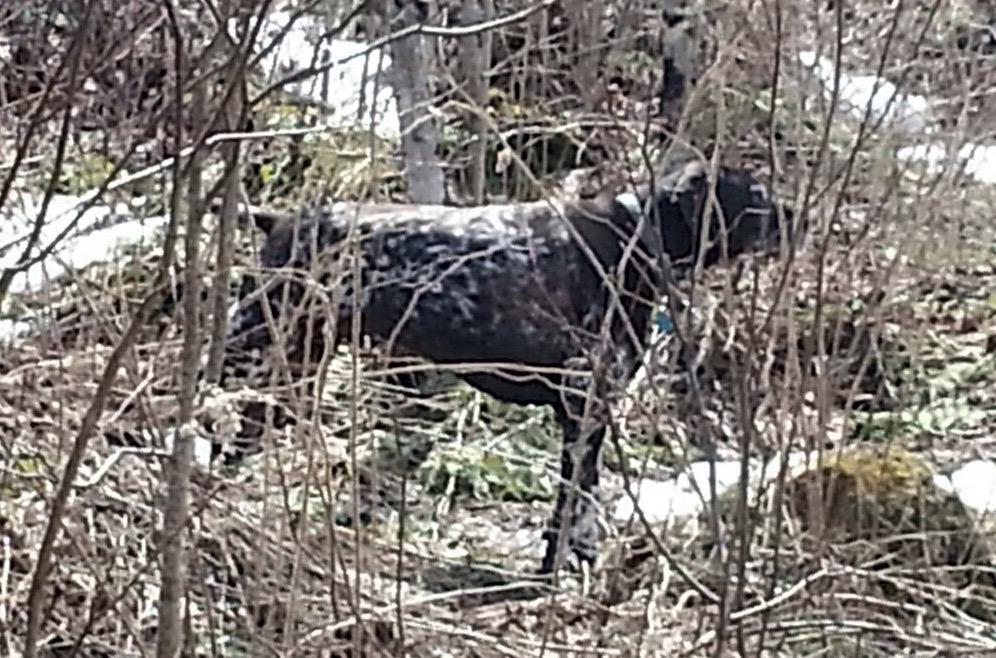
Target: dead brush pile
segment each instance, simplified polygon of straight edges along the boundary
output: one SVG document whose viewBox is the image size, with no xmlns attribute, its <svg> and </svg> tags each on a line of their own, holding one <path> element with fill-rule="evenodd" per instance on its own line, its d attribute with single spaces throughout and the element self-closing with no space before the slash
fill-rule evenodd
<svg viewBox="0 0 996 658">
<path fill-rule="evenodd" d="M 604 567 L 596 572 L 590 597 L 572 588 L 542 590 L 523 573 L 533 565 L 554 481 L 550 419 L 537 410 L 502 407 L 458 384 L 414 400 L 388 388 L 368 361 L 353 391 L 351 357 L 343 353 L 332 363 L 318 419 L 267 431 L 262 452 L 239 464 L 194 473 L 187 610 L 195 640 L 190 655 L 235 655 L 259 650 L 302 655 L 506 656 L 550 652 L 568 655 L 707 655 L 716 640 L 773 655 L 894 655 L 903 651 L 947 651 L 979 656 L 992 649 L 993 600 L 982 595 L 972 608 L 953 606 L 963 582 L 951 571 L 992 569 L 992 564 L 879 565 L 868 536 L 816 543 L 788 515 L 776 516 L 750 496 L 740 526 L 735 508 L 677 529 L 611 528 Z M 953 176 L 899 175 L 886 152 L 869 147 L 855 156 L 855 174 L 845 189 L 839 178 L 852 144 L 835 132 L 822 155 L 820 116 L 803 116 L 790 94 L 761 95 L 775 37 L 760 20 L 711 39 L 740 49 L 710 70 L 686 113 L 687 133 L 699 149 L 721 148 L 724 162 L 763 161 L 772 142 L 782 162 L 779 191 L 805 198 L 805 175 L 821 166 L 810 202 L 814 239 L 788 270 L 766 265 L 688 282 L 680 290 L 696 312 L 673 317 L 685 346 L 671 333 L 658 366 L 623 405 L 622 447 L 663 478 L 704 453 L 736 458 L 769 457 L 799 449 L 835 449 L 844 443 L 900 447 L 937 468 L 992 452 L 996 433 L 996 259 L 992 244 L 992 190 Z M 150 653 L 156 632 L 164 455 L 175 428 L 180 316 L 168 304 L 157 313 L 122 368 L 71 493 L 44 598 L 44 655 L 118 656 Z M 147 287 L 154 256 L 136 254 L 108 271 L 89 271 L 40 298 L 19 300 L 50 316 L 49 331 L 4 350 L 0 364 L 0 654 L 19 655 L 34 564 L 55 489 L 111 349 Z M 232 434 L 230 406 L 240 396 L 207 390 L 198 403 L 196 430 L 206 439 Z M 862 41 L 872 50 L 892 16 L 867 11 Z M 646 471 L 633 459 L 607 467 L 607 495 L 621 476 L 638 477 Z M 914 65 L 939 76 L 943 62 L 916 60 Z"/>
</svg>

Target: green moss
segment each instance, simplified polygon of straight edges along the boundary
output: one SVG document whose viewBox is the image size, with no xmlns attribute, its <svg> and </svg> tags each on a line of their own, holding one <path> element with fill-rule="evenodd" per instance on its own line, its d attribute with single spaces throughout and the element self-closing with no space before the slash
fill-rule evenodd
<svg viewBox="0 0 996 658">
<path fill-rule="evenodd" d="M 856 421 L 851 435 L 854 439 L 878 443 L 890 442 L 897 439 L 950 438 L 953 434 L 977 429 L 996 417 L 996 410 L 971 404 L 963 400 L 943 399 L 928 404 L 900 409 L 896 411 L 881 411 L 855 414 Z"/>
<path fill-rule="evenodd" d="M 243 181 L 251 198 L 275 207 L 292 204 L 304 199 L 367 200 L 375 191 L 385 196 L 402 191 L 404 182 L 392 142 L 379 138 L 368 130 L 358 127 L 315 131 L 304 134 L 256 141 L 247 146 L 246 160 L 248 165 Z M 259 110 L 256 117 L 257 130 L 287 130 L 313 126 L 317 120 L 313 112 L 289 105 L 271 104 Z"/>
<path fill-rule="evenodd" d="M 644 477 L 649 473 L 659 470 L 670 470 L 685 462 L 692 461 L 697 457 L 695 449 L 691 448 L 687 454 L 680 454 L 670 445 L 663 445 L 652 442 L 650 427 L 647 432 L 643 432 L 644 436 L 632 441 L 628 440 L 620 441 L 619 451 L 612 442 L 607 443 L 603 455 L 604 465 L 613 471 L 620 472 L 626 467 L 631 477 Z"/>
<path fill-rule="evenodd" d="M 554 486 L 543 459 L 520 460 L 472 446 L 460 446 L 434 452 L 422 469 L 422 480 L 428 494 L 443 495 L 456 499 L 490 500 L 528 502 L 535 500 L 549 500 L 553 497 Z"/>
<path fill-rule="evenodd" d="M 880 453 L 856 451 L 845 453 L 835 463 L 833 468 L 840 474 L 855 480 L 858 496 L 873 496 L 879 500 L 900 496 L 904 497 L 925 485 L 931 473 L 930 468 L 919 458 L 904 450 L 896 448 L 888 448 Z"/>
<path fill-rule="evenodd" d="M 891 447 L 880 451 L 850 449 L 837 456 L 827 456 L 823 466 L 802 469 L 789 479 L 786 493 L 789 512 L 804 532 L 804 542 L 815 547 L 832 543 L 834 554 L 844 562 L 857 566 L 874 565 L 874 569 L 899 569 L 926 582 L 934 582 L 956 589 L 975 588 L 973 598 L 956 597 L 958 604 L 969 613 L 991 618 L 996 610 L 996 583 L 987 565 L 992 553 L 988 538 L 980 534 L 974 517 L 955 495 L 937 487 L 932 478 L 932 469 L 922 459 L 900 448 Z M 876 587 L 883 587 L 887 596 L 908 596 L 908 591 L 900 592 L 885 579 Z"/>
<path fill-rule="evenodd" d="M 11 460 L 8 467 L 10 477 L 3 478 L 0 482 L 0 503 L 7 501 L 12 501 L 28 491 L 27 487 L 20 486 L 27 483 L 31 480 L 26 479 L 22 480 L 19 476 L 30 478 L 50 475 L 51 467 L 41 455 L 19 455 Z M 0 514 L 0 519 L 4 515 Z"/>
<path fill-rule="evenodd" d="M 302 154 L 311 159 L 311 165 L 304 172 L 300 194 L 305 198 L 333 198 L 339 200 L 367 200 L 375 190 L 383 194 L 397 193 L 403 190 L 404 178 L 394 155 L 394 146 L 362 130 L 341 130 L 333 132 L 310 135 L 304 141 L 301 147 Z"/>
<path fill-rule="evenodd" d="M 115 163 L 98 153 L 89 153 L 75 163 L 66 163 L 61 170 L 57 191 L 66 194 L 80 194 L 84 192 L 100 188 L 114 171 Z"/>
<path fill-rule="evenodd" d="M 931 479 L 931 469 L 919 458 L 899 448 L 891 447 L 879 451 L 857 449 L 846 451 L 839 455 L 826 455 L 824 464 L 804 470 L 792 479 L 789 489 L 789 500 L 795 515 L 806 529 L 828 530 L 833 534 L 868 538 L 879 533 L 882 526 L 901 531 L 916 531 L 911 525 L 918 520 L 934 521 L 932 515 L 922 516 L 911 502 L 929 498 L 932 505 L 940 505 L 948 495 L 936 489 Z M 813 514 L 817 510 L 810 504 L 815 500 L 827 503 L 822 518 Z"/>
</svg>

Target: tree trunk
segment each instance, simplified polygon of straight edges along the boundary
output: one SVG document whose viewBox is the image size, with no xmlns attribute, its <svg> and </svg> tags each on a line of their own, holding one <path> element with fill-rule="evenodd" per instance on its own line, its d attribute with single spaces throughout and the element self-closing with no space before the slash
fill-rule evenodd
<svg viewBox="0 0 996 658">
<path fill-rule="evenodd" d="M 474 128 L 475 141 L 471 150 L 470 179 L 472 197 L 475 204 L 482 205 L 485 201 L 485 192 L 489 122 L 486 112 L 489 88 L 487 74 L 491 64 L 491 36 L 490 31 L 463 37 L 463 80 L 467 87 L 467 94 L 476 106 L 476 112 L 468 115 Z M 494 15 L 494 0 L 465 0 L 461 16 L 463 24 L 473 24 L 490 20 Z"/>
<path fill-rule="evenodd" d="M 663 77 L 659 101 L 659 114 L 671 120 L 676 120 L 681 113 L 683 99 L 689 91 L 689 87 L 697 82 L 697 70 L 696 51 L 687 14 L 681 3 L 672 0 L 666 4 L 662 14 L 665 26 L 664 33 Z"/>
<path fill-rule="evenodd" d="M 423 36 L 414 35 L 391 42 L 391 81 L 398 109 L 405 173 L 413 203 L 441 204 L 445 197 L 445 178 L 436 152 L 439 141 L 439 134 L 430 110 L 431 99 L 428 75 L 429 59 Z M 390 20 L 397 9 L 395 2 L 386 2 L 387 24 L 393 29 L 400 29 L 418 22 L 416 3 L 404 2 L 397 20 Z"/>
</svg>

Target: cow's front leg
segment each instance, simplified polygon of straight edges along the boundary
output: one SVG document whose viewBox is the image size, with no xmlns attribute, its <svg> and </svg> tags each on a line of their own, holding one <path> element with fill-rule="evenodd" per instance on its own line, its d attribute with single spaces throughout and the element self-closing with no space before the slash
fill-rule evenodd
<svg viewBox="0 0 996 658">
<path fill-rule="evenodd" d="M 601 454 L 606 428 L 604 422 L 583 422 L 578 413 L 557 410 L 558 419 L 563 431 L 561 454 L 560 482 L 556 504 L 550 527 L 545 533 L 546 551 L 539 571 L 543 574 L 551 574 L 555 569 L 559 550 L 561 564 L 576 569 L 584 564 L 593 565 L 597 561 L 599 536 L 598 512 L 599 502 L 599 475 L 601 463 Z M 562 542 L 559 537 L 563 528 L 565 535 Z"/>
</svg>

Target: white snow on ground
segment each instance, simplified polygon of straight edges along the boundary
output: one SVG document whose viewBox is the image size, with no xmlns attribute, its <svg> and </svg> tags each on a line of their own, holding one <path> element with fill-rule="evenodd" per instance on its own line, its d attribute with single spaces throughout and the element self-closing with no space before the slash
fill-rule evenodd
<svg viewBox="0 0 996 658">
<path fill-rule="evenodd" d="M 896 129 L 913 134 L 920 135 L 933 130 L 936 124 L 927 98 L 917 95 L 900 93 L 893 83 L 873 75 L 857 74 L 841 71 L 839 82 L 838 99 L 839 107 L 858 121 L 862 121 L 870 105 L 870 121 L 887 129 Z M 823 90 L 827 100 L 831 100 L 834 88 L 835 68 L 833 61 L 825 57 L 818 57 L 812 50 L 799 53 L 800 62 L 812 71 Z"/>
<path fill-rule="evenodd" d="M 901 93 L 893 83 L 873 75 L 841 71 L 839 78 L 838 105 L 856 121 L 862 121 L 870 105 L 870 121 L 874 124 L 880 123 L 882 128 L 905 133 L 913 140 L 936 133 L 937 119 L 931 109 L 931 100 L 921 95 Z M 898 149 L 895 156 L 900 160 L 909 163 L 923 163 L 929 172 L 936 173 L 950 167 L 964 167 L 964 173 L 979 182 L 987 184 L 996 184 L 996 146 L 967 143 L 953 152 L 942 142 L 936 141 L 925 144 L 909 144 Z M 804 51 L 798 54 L 801 64 L 813 73 L 827 100 L 832 98 L 835 73 L 834 63 L 827 57 L 818 57 L 813 51 Z"/>
<path fill-rule="evenodd" d="M 710 496 L 710 470 L 708 461 L 691 463 L 686 470 L 680 473 L 673 480 L 661 481 L 645 479 L 634 484 L 634 494 L 643 513 L 649 523 L 662 523 L 695 517 L 704 511 Z M 738 484 L 740 477 L 740 463 L 735 460 L 715 463 L 717 492 L 723 492 Z M 633 500 L 628 495 L 618 500 L 612 515 L 617 522 L 624 522 L 633 516 L 635 510 Z"/>
<path fill-rule="evenodd" d="M 903 147 L 897 150 L 897 158 L 905 162 L 923 162 L 930 173 L 936 173 L 948 167 L 964 167 L 964 173 L 979 182 L 987 184 L 996 184 L 996 145 L 965 144 L 952 156 L 945 145 L 940 143 Z"/>
<path fill-rule="evenodd" d="M 633 491 L 640 508 L 650 524 L 690 522 L 706 511 L 710 499 L 709 464 L 706 460 L 691 464 L 673 479 L 664 481 L 643 479 L 633 483 Z M 942 490 L 955 494 L 966 507 L 980 515 L 996 513 L 996 461 L 979 459 L 964 464 L 949 475 L 936 474 L 933 482 Z M 740 461 L 717 461 L 715 465 L 717 498 L 724 495 L 740 483 Z M 611 511 L 612 518 L 619 523 L 634 517 L 634 501 L 625 493 L 615 504 Z M 790 462 L 802 464 L 804 455 L 798 454 Z M 760 464 L 752 464 L 750 473 L 757 473 Z M 767 472 L 778 472 L 770 468 Z"/>
<path fill-rule="evenodd" d="M 303 15 L 292 21 L 292 12 L 274 11 L 266 17 L 256 41 L 257 53 L 269 47 L 286 28 L 286 34 L 260 59 L 260 66 L 271 82 L 279 81 L 292 73 L 327 63 L 334 64 L 326 75 L 314 76 L 288 84 L 284 88 L 294 94 L 317 101 L 335 110 L 328 125 L 336 127 L 361 126 L 370 127 L 372 101 L 375 114 L 375 132 L 384 139 L 397 139 L 400 135 L 400 126 L 392 88 L 389 83 L 390 57 L 381 48 L 367 54 L 368 45 L 350 40 L 321 38 L 325 29 L 314 17 Z M 228 27 L 231 35 L 236 38 L 238 22 L 230 19 Z M 255 18 L 248 23 L 250 30 L 255 25 Z"/>
<path fill-rule="evenodd" d="M 22 293 L 39 289 L 69 270 L 76 270 L 111 259 L 122 248 L 132 246 L 154 238 L 166 223 L 165 216 L 141 220 L 129 219 L 131 212 L 123 204 L 113 208 L 98 203 L 79 214 L 84 204 L 83 197 L 67 195 L 54 195 L 48 207 L 45 220 L 32 254 L 34 258 L 54 241 L 58 241 L 54 250 L 45 258 L 16 275 L 10 287 L 12 293 Z M 14 267 L 21 256 L 41 208 L 41 199 L 29 199 L 18 206 L 9 203 L 0 222 L 0 268 Z"/>
</svg>

